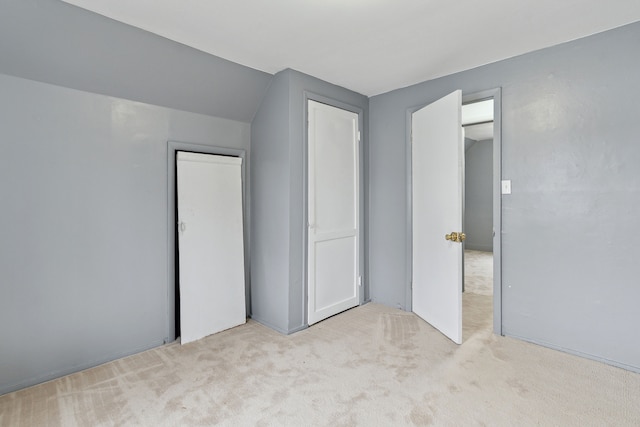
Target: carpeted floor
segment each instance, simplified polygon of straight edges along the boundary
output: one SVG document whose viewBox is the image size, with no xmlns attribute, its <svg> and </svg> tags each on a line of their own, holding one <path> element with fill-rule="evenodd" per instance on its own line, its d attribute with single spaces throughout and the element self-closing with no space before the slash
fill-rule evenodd
<svg viewBox="0 0 640 427">
<path fill-rule="evenodd" d="M 175 343 L 0 397 L 0 426 L 207 426 L 401 426 L 405 425 L 580 426 L 640 426 L 640 375 L 595 362 L 512 339 L 491 334 L 491 296 L 466 292 L 463 298 L 464 344 L 457 346 L 413 314 L 371 303 L 342 313 L 291 336 L 283 336 L 251 320 L 247 324 L 183 346 Z"/>
<path fill-rule="evenodd" d="M 466 249 L 464 253 L 465 292 L 473 293 L 483 295 L 493 295 L 493 254 L 490 252 L 486 252 Z"/>
</svg>

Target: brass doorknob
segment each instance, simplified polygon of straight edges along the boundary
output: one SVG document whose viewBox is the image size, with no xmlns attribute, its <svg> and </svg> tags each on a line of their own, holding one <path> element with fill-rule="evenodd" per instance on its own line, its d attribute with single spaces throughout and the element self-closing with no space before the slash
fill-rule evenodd
<svg viewBox="0 0 640 427">
<path fill-rule="evenodd" d="M 445 235 L 445 239 L 454 242 L 461 242 L 465 240 L 466 238 L 466 234 L 461 232 L 460 233 L 456 232 L 451 232 L 453 233 L 447 234 Z"/>
</svg>

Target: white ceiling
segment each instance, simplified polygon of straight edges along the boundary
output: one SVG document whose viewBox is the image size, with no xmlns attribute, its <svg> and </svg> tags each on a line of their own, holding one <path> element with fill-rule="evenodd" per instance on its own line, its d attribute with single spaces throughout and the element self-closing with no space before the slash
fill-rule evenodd
<svg viewBox="0 0 640 427">
<path fill-rule="evenodd" d="M 461 122 L 463 126 L 475 123 L 479 123 L 493 121 L 494 111 L 494 100 L 490 99 L 462 105 L 461 112 Z"/>
<path fill-rule="evenodd" d="M 464 133 L 465 138 L 477 141 L 493 139 L 494 133 L 493 122 L 471 125 L 464 127 L 465 135 Z"/>
<path fill-rule="evenodd" d="M 564 42 L 640 20 L 640 1 L 634 0 L 303 0 L 62 0 L 243 65 L 271 73 L 291 68 L 370 96 Z"/>
<path fill-rule="evenodd" d="M 484 140 L 493 139 L 494 129 L 493 130 L 494 107 L 494 103 L 493 99 L 462 105 L 461 114 L 461 120 L 465 133 L 465 138 L 477 141 Z"/>
</svg>

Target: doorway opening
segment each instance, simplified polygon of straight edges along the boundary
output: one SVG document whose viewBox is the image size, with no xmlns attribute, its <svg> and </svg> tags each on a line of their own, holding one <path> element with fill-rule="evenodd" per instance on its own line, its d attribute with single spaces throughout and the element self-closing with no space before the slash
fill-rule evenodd
<svg viewBox="0 0 640 427">
<path fill-rule="evenodd" d="M 464 339 L 479 331 L 491 327 L 493 314 L 492 299 L 494 291 L 493 274 L 493 152 L 494 127 L 494 98 L 463 103 L 461 113 L 464 141 L 463 219 L 463 231 L 466 237 L 463 243 L 463 292 L 462 301 L 463 334 Z"/>
<path fill-rule="evenodd" d="M 501 134 L 501 89 L 497 88 L 464 96 L 459 90 L 428 104 L 407 111 L 407 171 L 409 210 L 410 214 L 407 228 L 409 257 L 407 264 L 408 270 L 407 307 L 458 344 L 470 336 L 468 329 L 463 333 L 462 306 L 464 277 L 463 244 L 467 236 L 465 230 L 473 235 L 473 241 L 483 233 L 490 243 L 484 246 L 480 243 L 475 249 L 484 252 L 494 251 L 492 257 L 479 262 L 490 266 L 483 269 L 484 292 L 474 287 L 467 295 L 479 295 L 485 304 L 472 304 L 476 309 L 483 305 L 485 314 L 480 323 L 487 332 L 502 335 L 501 272 Z M 486 100 L 493 101 L 488 118 L 476 117 L 466 121 L 468 132 L 472 137 L 475 130 L 471 125 L 485 125 L 493 139 L 483 145 L 490 147 L 484 158 L 491 163 L 485 173 L 485 190 L 490 192 L 491 198 L 485 201 L 485 208 L 492 212 L 479 235 L 467 221 L 466 229 L 463 225 L 465 190 L 465 160 L 462 115 L 462 106 L 469 110 L 478 107 Z M 489 140 L 477 135 L 475 141 L 467 141 L 468 149 L 479 140 Z M 476 270 L 475 266 L 468 265 L 468 270 Z M 469 276 L 467 285 L 473 285 Z M 468 308 L 466 314 L 474 314 Z"/>
</svg>

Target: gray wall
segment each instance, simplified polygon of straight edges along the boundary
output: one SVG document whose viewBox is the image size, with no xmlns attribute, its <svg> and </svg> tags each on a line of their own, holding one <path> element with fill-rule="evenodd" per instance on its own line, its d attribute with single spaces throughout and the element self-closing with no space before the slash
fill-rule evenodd
<svg viewBox="0 0 640 427">
<path fill-rule="evenodd" d="M 225 60 L 57 0 L 2 0 L 0 18 L 0 73 L 6 74 L 59 85 L 218 117 L 248 122 L 252 119 L 272 76 Z"/>
<path fill-rule="evenodd" d="M 640 22 L 614 30 L 370 98 L 370 207 L 369 220 L 371 297 L 373 301 L 404 308 L 408 290 L 407 193 L 406 110 L 431 102 L 458 88 L 466 94 L 502 86 L 502 177 L 512 180 L 513 194 L 502 198 L 503 333 L 640 371 L 640 342 L 636 339 L 640 313 L 637 309 L 640 293 L 636 263 L 640 256 L 638 218 L 640 210 L 640 153 L 636 125 L 638 113 L 640 58 L 636 53 L 640 44 Z"/>
<path fill-rule="evenodd" d="M 277 73 L 274 77 L 253 121 L 251 131 L 251 146 L 252 160 L 250 174 L 252 193 L 251 204 L 252 208 L 251 225 L 252 234 L 251 245 L 251 314 L 252 318 L 281 332 L 288 332 L 289 306 L 288 296 L 289 288 L 289 192 L 289 186 L 289 75 L 285 73 Z"/>
<path fill-rule="evenodd" d="M 257 320 L 283 333 L 290 333 L 305 327 L 307 322 L 306 315 L 305 243 L 306 233 L 306 114 L 305 96 L 327 101 L 344 108 L 354 107 L 362 111 L 362 124 L 364 149 L 362 162 L 366 155 L 367 133 L 368 99 L 364 96 L 293 70 L 284 70 L 276 75 L 252 123 L 252 249 L 252 317 Z M 363 190 L 362 206 L 365 206 L 366 186 Z M 366 165 L 362 171 L 363 177 L 366 173 Z M 368 293 L 365 288 L 364 299 Z"/>
<path fill-rule="evenodd" d="M 493 197 L 492 193 L 493 173 L 493 139 L 474 142 L 465 151 L 465 195 L 464 230 L 466 235 L 465 248 L 474 250 L 493 251 Z"/>
<path fill-rule="evenodd" d="M 0 127 L 2 131 L 0 165 L 0 222 L 1 226 L 0 265 L 2 291 L 0 309 L 0 394 L 161 344 L 168 335 L 167 220 L 167 140 L 174 140 L 249 150 L 250 124 L 133 102 L 8 76 L 0 75 Z"/>
<path fill-rule="evenodd" d="M 251 121 L 273 76 L 233 63 L 56 0 L 3 0 L 0 21 L 0 124 L 2 131 L 0 165 L 0 194 L 3 237 L 0 246 L 0 324 L 0 394 L 160 344 L 171 335 L 172 311 L 168 306 L 167 241 L 167 140 L 246 150 L 248 155 Z"/>
</svg>

